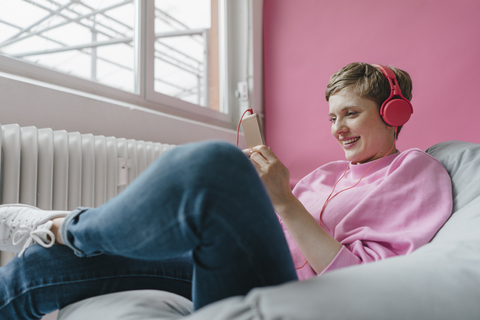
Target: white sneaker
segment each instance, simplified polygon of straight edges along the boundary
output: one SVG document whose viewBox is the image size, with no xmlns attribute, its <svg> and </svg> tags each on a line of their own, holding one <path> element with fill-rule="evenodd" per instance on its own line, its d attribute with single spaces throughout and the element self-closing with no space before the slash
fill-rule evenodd
<svg viewBox="0 0 480 320">
<path fill-rule="evenodd" d="M 52 247 L 55 242 L 55 236 L 50 229 L 53 224 L 52 220 L 56 218 L 64 217 L 71 212 L 63 211 L 46 211 L 32 206 L 21 204 L 9 204 L 5 205 L 0 205 L 0 251 L 19 252 L 20 257 L 27 248 L 35 244 L 38 244 L 46 248 Z"/>
</svg>

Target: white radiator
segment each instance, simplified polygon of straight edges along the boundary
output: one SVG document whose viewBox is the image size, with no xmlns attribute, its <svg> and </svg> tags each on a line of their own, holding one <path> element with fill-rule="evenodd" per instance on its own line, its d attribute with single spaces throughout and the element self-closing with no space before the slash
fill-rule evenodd
<svg viewBox="0 0 480 320">
<path fill-rule="evenodd" d="M 2 204 L 11 203 L 23 203 L 49 210 L 73 210 L 79 206 L 92 207 L 97 207 L 118 194 L 157 158 L 166 151 L 174 147 L 173 145 L 102 136 L 97 136 L 75 132 L 57 131 L 48 128 L 40 129 L 33 127 L 21 127 L 16 124 L 2 125 L 0 133 L 1 152 L 0 195 Z M 1 256 L 1 266 L 11 259 L 11 254 L 3 252 Z"/>
</svg>

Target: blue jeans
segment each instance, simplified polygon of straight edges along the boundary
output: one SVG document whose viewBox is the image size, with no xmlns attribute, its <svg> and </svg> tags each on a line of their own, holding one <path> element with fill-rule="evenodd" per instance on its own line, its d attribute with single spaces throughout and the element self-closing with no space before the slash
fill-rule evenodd
<svg viewBox="0 0 480 320">
<path fill-rule="evenodd" d="M 244 295 L 253 288 L 280 284 L 297 279 L 291 257 L 282 231 L 266 191 L 253 166 L 240 150 L 225 142 L 202 142 L 175 148 L 158 159 L 128 187 L 121 194 L 96 209 L 79 208 L 67 216 L 61 230 L 62 236 L 68 247 L 57 245 L 47 250 L 37 245 L 27 249 L 22 258 L 16 258 L 0 270 L 0 319 L 38 319 L 43 315 L 85 298 L 114 292 L 141 289 L 155 289 L 173 292 L 193 300 L 196 309 L 221 299 L 237 295 Z"/>
</svg>

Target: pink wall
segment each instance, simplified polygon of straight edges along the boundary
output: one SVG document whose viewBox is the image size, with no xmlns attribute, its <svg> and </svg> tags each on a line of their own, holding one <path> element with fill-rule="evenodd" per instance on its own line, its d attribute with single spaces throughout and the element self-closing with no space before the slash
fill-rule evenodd
<svg viewBox="0 0 480 320">
<path fill-rule="evenodd" d="M 414 113 L 400 135 L 397 147 L 401 150 L 413 147 L 424 149 L 438 142 L 449 140 L 461 140 L 480 143 L 479 127 L 480 119 L 480 0 L 408 0 L 396 1 L 374 0 L 367 1 L 351 0 L 332 1 L 312 0 L 264 0 L 264 50 L 266 123 L 265 127 L 267 143 L 291 171 L 292 183 L 296 182 L 302 177 L 320 165 L 332 160 L 343 159 L 343 151 L 330 135 L 330 124 L 327 117 L 328 106 L 323 95 L 330 75 L 350 62 L 361 61 L 371 63 L 391 64 L 409 72 L 413 80 L 413 100 Z"/>
</svg>

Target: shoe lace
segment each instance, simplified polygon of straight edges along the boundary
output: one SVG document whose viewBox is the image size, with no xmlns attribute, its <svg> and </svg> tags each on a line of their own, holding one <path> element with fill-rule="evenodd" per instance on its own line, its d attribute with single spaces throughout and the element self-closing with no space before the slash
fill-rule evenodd
<svg viewBox="0 0 480 320">
<path fill-rule="evenodd" d="M 20 258 L 26 249 L 30 246 L 36 243 L 46 248 L 52 247 L 55 242 L 55 236 L 51 230 L 50 232 L 51 222 L 49 221 L 44 221 L 37 219 L 33 219 L 33 221 L 28 221 L 28 217 L 22 225 L 20 211 L 13 211 L 6 214 L 5 218 L 0 225 L 0 236 L 3 236 L 3 241 L 11 237 L 14 246 L 19 244 L 25 241 L 22 249 L 18 254 Z"/>
</svg>

